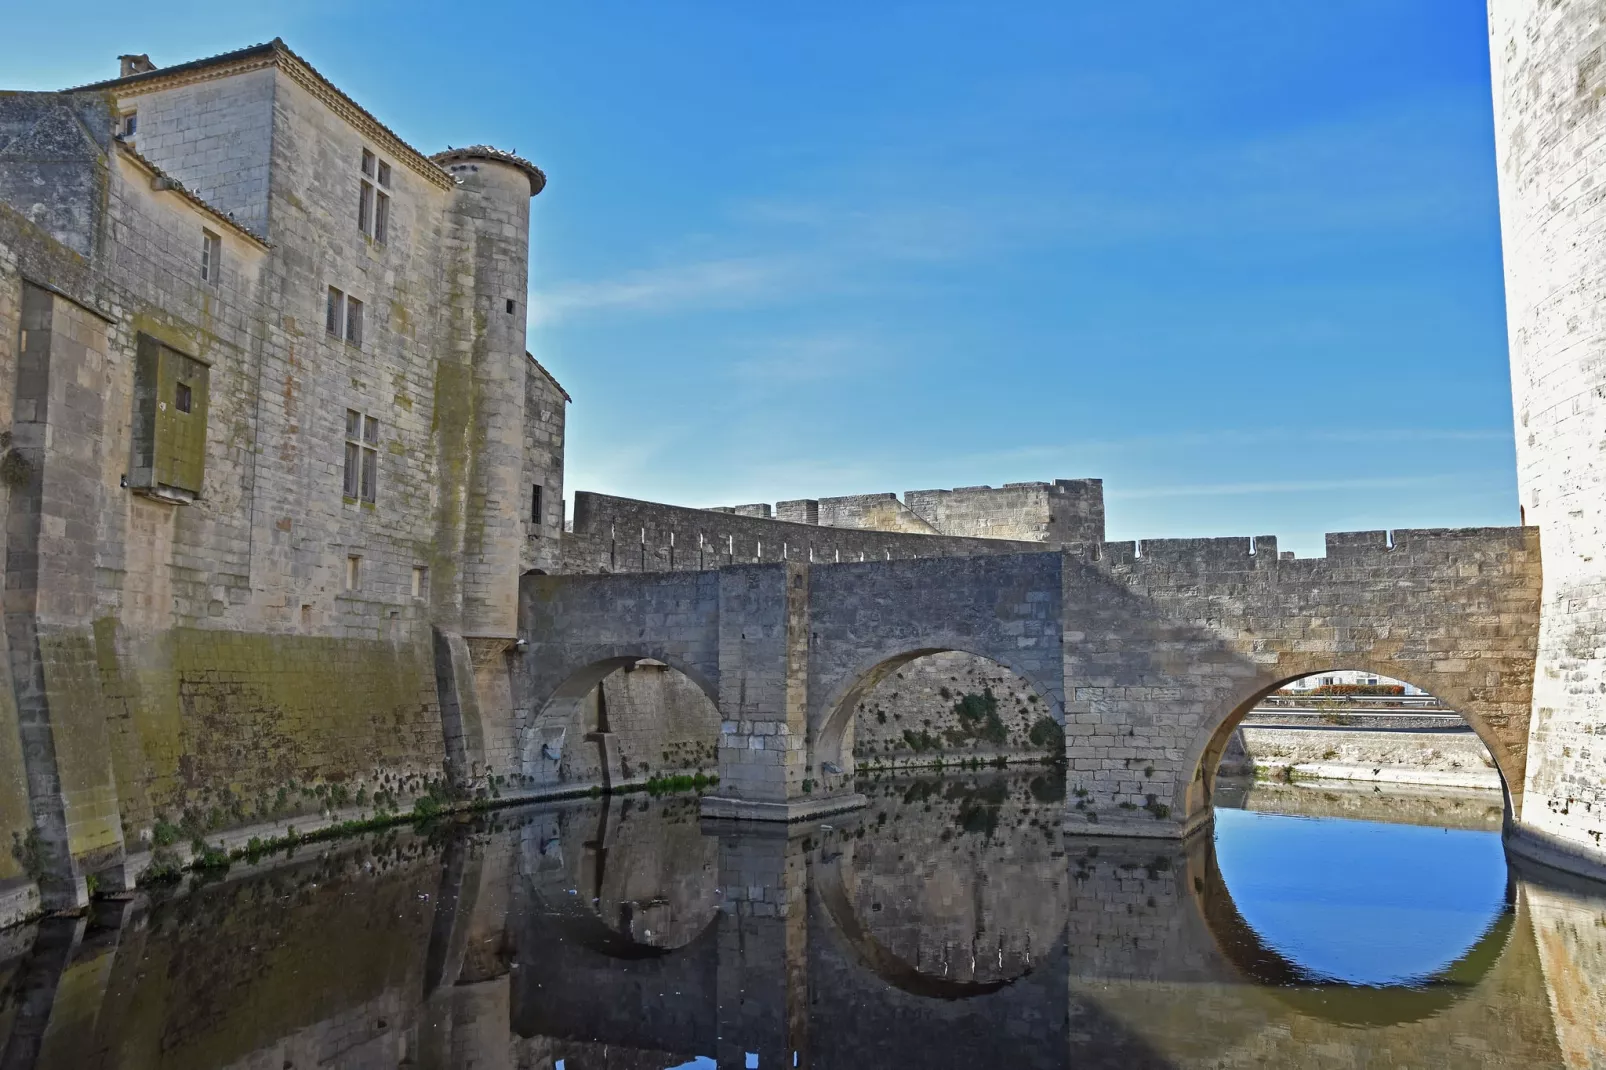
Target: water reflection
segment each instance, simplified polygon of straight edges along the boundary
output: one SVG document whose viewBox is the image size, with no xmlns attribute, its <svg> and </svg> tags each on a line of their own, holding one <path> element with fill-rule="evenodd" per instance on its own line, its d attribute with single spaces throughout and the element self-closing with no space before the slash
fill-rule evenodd
<svg viewBox="0 0 1606 1070">
<path fill-rule="evenodd" d="M 310 851 L 151 899 L 98 904 L 94 915 L 0 933 L 0 1068 L 539 1068 L 790 1067 L 1592 1067 L 1603 1062 L 1606 903 L 1595 889 L 1532 870 L 1507 872 L 1496 840 L 1483 832 L 1222 812 L 1216 834 L 1190 843 L 1063 837 L 1064 782 L 1047 770 L 869 782 L 869 809 L 791 830 L 701 823 L 693 798 L 576 800 Z"/>
</svg>

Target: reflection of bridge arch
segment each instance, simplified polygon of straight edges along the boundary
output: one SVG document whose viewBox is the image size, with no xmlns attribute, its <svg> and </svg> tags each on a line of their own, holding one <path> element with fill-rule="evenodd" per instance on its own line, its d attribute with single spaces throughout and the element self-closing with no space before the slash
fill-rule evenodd
<svg viewBox="0 0 1606 1070">
<path fill-rule="evenodd" d="M 1193 861 L 1192 897 L 1220 957 L 1244 980 L 1265 990 L 1303 1016 L 1344 1025 L 1377 1027 L 1409 1023 L 1437 1016 L 1478 987 L 1504 952 L 1515 924 L 1516 885 L 1508 872 L 1506 888 L 1506 909 L 1497 915 L 1480 938 L 1457 959 L 1434 974 L 1393 985 L 1365 985 L 1328 977 L 1292 961 L 1268 944 L 1239 911 L 1218 865 L 1212 837 L 1201 837 L 1202 857 Z"/>
<path fill-rule="evenodd" d="M 978 980 L 962 980 L 924 969 L 884 943 L 863 919 L 854 898 L 860 879 L 854 851 L 878 845 L 875 841 L 848 837 L 824 850 L 810 868 L 810 889 L 834 930 L 860 965 L 896 989 L 916 996 L 946 1000 L 968 999 L 993 994 L 1031 975 L 1060 946 L 1068 917 L 1068 902 L 1062 898 L 1054 905 L 1050 925 L 1028 931 L 1023 959 L 1007 975 Z M 1027 878 L 1038 903 L 1047 889 L 1042 873 L 1030 864 L 978 867 L 978 871 L 1019 872 Z M 1064 879 L 1066 875 L 1064 859 L 1056 859 L 1045 849 L 1041 861 Z M 996 897 L 999 902 L 1028 902 L 1027 898 L 1000 893 Z M 900 842 L 899 850 L 920 851 L 921 843 Z M 929 847 L 946 851 L 948 842 L 934 839 Z M 910 865 L 907 872 L 918 877 L 918 865 Z"/>
<path fill-rule="evenodd" d="M 981 658 L 1015 674 L 1028 682 L 1046 705 L 1049 715 L 1062 726 L 1066 723 L 1059 680 L 1044 680 L 1039 665 L 1016 658 L 1008 649 L 977 650 L 978 643 L 951 636 L 933 635 L 928 644 L 908 650 L 878 650 L 864 655 L 841 675 L 818 706 L 817 722 L 820 727 L 813 735 L 814 752 L 821 761 L 836 762 L 847 775 L 853 772 L 852 748 L 844 745 L 858 707 L 868 694 L 899 670 L 920 658 L 943 653 L 961 653 Z"/>
<path fill-rule="evenodd" d="M 816 864 L 814 890 L 827 915 L 860 964 L 896 988 L 916 996 L 952 1000 L 985 995 L 998 991 L 1029 971 L 1011 978 L 980 982 L 960 981 L 925 973 L 881 944 L 859 921 L 847 890 L 849 885 L 843 874 L 843 858 L 851 858 L 847 849 Z"/>
<path fill-rule="evenodd" d="M 1176 788 L 1173 807 L 1189 824 L 1206 813 L 1214 801 L 1216 772 L 1233 734 L 1248 715 L 1269 696 L 1296 681 L 1319 674 L 1345 670 L 1362 669 L 1404 681 L 1444 701 L 1471 727 L 1492 757 L 1501 780 L 1503 799 L 1508 820 L 1521 814 L 1521 787 L 1524 782 L 1523 758 L 1506 745 L 1492 727 L 1491 716 L 1498 716 L 1498 711 L 1491 711 L 1468 690 L 1465 673 L 1452 675 L 1434 673 L 1402 675 L 1399 667 L 1391 662 L 1379 671 L 1367 663 L 1367 659 L 1338 661 L 1328 656 L 1307 656 L 1298 660 L 1299 671 L 1290 671 L 1293 657 L 1286 655 L 1280 660 L 1276 679 L 1253 681 L 1229 703 L 1223 716 L 1202 726 L 1189 749 L 1186 768 L 1193 770 L 1191 776 L 1181 779 Z"/>
<path fill-rule="evenodd" d="M 646 871 L 631 849 L 640 846 L 621 836 L 615 801 L 605 797 L 598 809 L 593 834 L 582 841 L 555 829 L 541 828 L 524 838 L 522 872 L 531 906 L 555 930 L 573 944 L 611 959 L 630 961 L 662 958 L 700 945 L 710 938 L 718 916 L 717 871 L 714 861 L 715 843 L 703 840 L 694 821 L 689 828 L 707 846 L 701 869 L 710 883 L 698 912 L 701 916 L 680 927 L 687 935 L 673 944 L 641 939 L 633 923 L 641 909 L 675 904 L 617 896 L 617 882 Z M 677 838 L 666 855 L 677 868 L 698 861 Z M 583 810 L 566 811 L 567 820 L 582 818 Z M 656 836 L 656 824 L 646 830 Z"/>
</svg>

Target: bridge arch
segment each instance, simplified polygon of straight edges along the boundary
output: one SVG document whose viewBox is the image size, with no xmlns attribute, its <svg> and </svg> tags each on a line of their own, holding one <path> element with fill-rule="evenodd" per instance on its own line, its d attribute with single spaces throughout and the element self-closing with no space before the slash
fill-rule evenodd
<svg viewBox="0 0 1606 1070">
<path fill-rule="evenodd" d="M 967 654 L 999 666 L 1026 681 L 1043 701 L 1049 715 L 1062 727 L 1065 722 L 1063 691 L 1055 682 L 1044 681 L 1037 665 L 1012 657 L 1008 651 L 979 649 L 983 644 L 953 636 L 933 637 L 931 644 L 903 650 L 888 645 L 861 656 L 827 684 L 829 688 L 811 714 L 810 748 L 817 769 L 829 762 L 839 767 L 842 777 L 851 779 L 855 766 L 851 748 L 844 745 L 860 704 L 877 686 L 890 678 L 901 669 L 922 658 L 945 653 Z"/>
<path fill-rule="evenodd" d="M 1479 700 L 1470 682 L 1445 673 L 1412 673 L 1385 659 L 1381 669 L 1373 658 L 1363 657 L 1309 659 L 1293 666 L 1284 661 L 1273 676 L 1263 676 L 1248 682 L 1218 707 L 1219 715 L 1207 720 L 1193 736 L 1183 767 L 1191 772 L 1176 785 L 1172 811 L 1183 816 L 1185 827 L 1192 827 L 1196 819 L 1202 820 L 1214 803 L 1216 772 L 1232 736 L 1244 719 L 1269 696 L 1302 678 L 1352 669 L 1372 672 L 1405 682 L 1442 700 L 1468 724 L 1491 755 L 1501 781 L 1507 824 L 1521 816 L 1525 754 L 1499 730 L 1506 720 L 1500 711 Z"/>
<path fill-rule="evenodd" d="M 638 653 L 610 653 L 568 670 L 567 676 L 547 675 L 556 682 L 528 690 L 530 705 L 526 723 L 519 734 L 520 768 L 526 787 L 557 782 L 564 749 L 579 741 L 568 738 L 568 727 L 582 720 L 588 697 L 611 675 L 644 662 L 656 662 L 684 676 L 710 701 L 717 715 L 719 697 L 717 685 L 696 664 L 656 644 L 641 644 Z M 607 735 L 606 711 L 601 710 L 586 726 L 585 737 Z M 604 787 L 611 786 L 615 762 L 605 751 L 601 758 Z"/>
</svg>

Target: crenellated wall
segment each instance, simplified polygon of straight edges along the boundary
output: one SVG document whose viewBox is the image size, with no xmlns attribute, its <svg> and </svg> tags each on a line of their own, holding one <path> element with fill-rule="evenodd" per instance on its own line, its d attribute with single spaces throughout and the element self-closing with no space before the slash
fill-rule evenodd
<svg viewBox="0 0 1606 1070">
<path fill-rule="evenodd" d="M 947 537 L 909 532 L 827 527 L 748 513 L 688 508 L 581 491 L 574 494 L 574 529 L 564 535 L 564 570 L 569 573 L 649 572 L 710 569 L 736 564 L 786 561 L 832 563 L 958 555 L 1008 553 L 1042 548 L 1040 544 L 1022 540 Z"/>
<path fill-rule="evenodd" d="M 763 503 L 720 508 L 713 511 L 826 527 L 895 533 L 1012 540 L 1063 545 L 1092 545 L 1103 541 L 1105 532 L 1102 479 L 1058 480 L 1052 482 L 1009 483 L 998 489 L 986 485 L 951 489 L 906 491 L 901 501 L 891 492 L 781 501 L 773 509 Z"/>
</svg>

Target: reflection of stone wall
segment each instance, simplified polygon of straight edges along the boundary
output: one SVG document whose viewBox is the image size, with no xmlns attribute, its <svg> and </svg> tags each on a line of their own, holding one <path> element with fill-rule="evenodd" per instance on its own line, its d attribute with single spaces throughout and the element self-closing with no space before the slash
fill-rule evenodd
<svg viewBox="0 0 1606 1070">
<path fill-rule="evenodd" d="M 1557 882 L 1548 874 L 1542 879 L 1527 883 L 1524 889 L 1564 1066 L 1570 1070 L 1606 1066 L 1606 889 L 1573 881 Z"/>
<path fill-rule="evenodd" d="M 945 652 L 916 659 L 871 689 L 857 707 L 853 729 L 853 752 L 857 761 L 869 767 L 944 764 L 975 759 L 991 761 L 1001 756 L 1011 760 L 1033 759 L 1062 754 L 1062 736 L 1052 735 L 1048 743 L 1036 744 L 1029 739 L 1033 725 L 1049 715 L 1049 708 L 1029 682 L 996 662 L 963 652 Z M 999 724 L 989 732 L 985 718 L 962 718 L 956 707 L 967 694 L 982 698 L 989 689 L 995 699 Z"/>
<path fill-rule="evenodd" d="M 1503 799 L 1499 793 L 1486 790 L 1412 786 L 1395 784 L 1378 785 L 1323 781 L 1286 783 L 1275 780 L 1250 780 L 1246 778 L 1221 778 L 1217 783 L 1216 805 L 1262 812 L 1314 817 L 1329 817 L 1500 832 L 1503 822 Z"/>
</svg>

